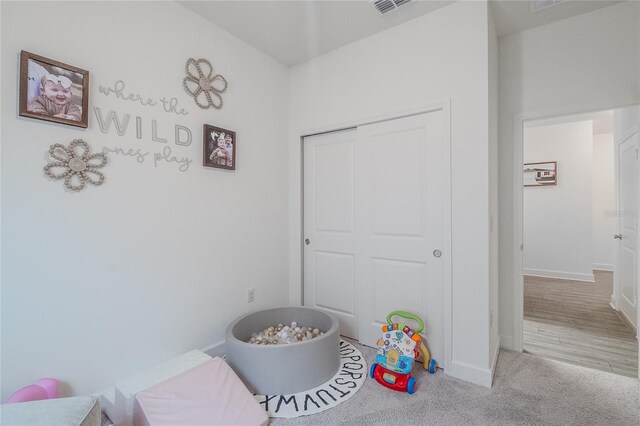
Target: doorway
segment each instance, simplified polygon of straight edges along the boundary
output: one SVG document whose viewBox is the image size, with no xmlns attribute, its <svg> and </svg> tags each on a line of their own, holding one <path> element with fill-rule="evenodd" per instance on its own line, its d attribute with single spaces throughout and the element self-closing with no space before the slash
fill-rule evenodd
<svg viewBox="0 0 640 426">
<path fill-rule="evenodd" d="M 598 112 L 525 121 L 523 131 L 523 189 L 522 202 L 523 222 L 522 280 L 523 284 L 522 349 L 530 354 L 625 376 L 638 377 L 638 345 L 635 327 L 636 312 L 622 309 L 618 299 L 625 284 L 634 299 L 637 281 L 636 268 L 638 256 L 636 246 L 638 226 L 637 204 L 638 190 L 637 125 L 634 139 L 632 132 L 622 132 L 616 127 L 622 110 Z"/>
<path fill-rule="evenodd" d="M 362 124 L 343 130 L 326 132 L 303 137 L 303 304 L 329 312 L 339 318 L 341 335 L 359 340 L 363 344 L 375 347 L 388 313 L 395 310 L 412 311 L 424 320 L 431 352 L 447 366 L 447 333 L 450 329 L 447 305 L 450 301 L 450 219 L 448 108 L 440 107 L 401 117 Z"/>
</svg>

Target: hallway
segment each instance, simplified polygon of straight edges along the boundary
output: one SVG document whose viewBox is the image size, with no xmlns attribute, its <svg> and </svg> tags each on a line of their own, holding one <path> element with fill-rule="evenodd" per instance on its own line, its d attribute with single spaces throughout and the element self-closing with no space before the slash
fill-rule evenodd
<svg viewBox="0 0 640 426">
<path fill-rule="evenodd" d="M 613 284 L 613 272 L 594 271 L 596 282 L 592 283 L 531 276 L 525 276 L 524 317 L 524 352 L 545 358 L 556 360 L 631 377 L 637 377 L 638 355 L 638 345 L 634 331 L 609 305 Z"/>
</svg>

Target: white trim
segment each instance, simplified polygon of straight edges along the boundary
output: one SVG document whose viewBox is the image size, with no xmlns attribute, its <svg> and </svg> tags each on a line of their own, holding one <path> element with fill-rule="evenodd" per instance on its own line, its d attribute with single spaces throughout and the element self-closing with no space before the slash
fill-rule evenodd
<svg viewBox="0 0 640 426">
<path fill-rule="evenodd" d="M 514 116 L 513 134 L 514 146 L 514 168 L 513 215 L 513 269 L 513 317 L 514 327 L 512 333 L 512 349 L 519 352 L 523 351 L 523 332 L 524 298 L 523 259 L 523 178 L 522 168 L 524 161 L 523 149 L 524 137 L 524 115 L 521 113 Z"/>
<path fill-rule="evenodd" d="M 523 240 L 523 191 L 522 178 L 524 123 L 526 121 L 553 117 L 557 116 L 607 110 L 640 103 L 640 98 L 636 95 L 603 99 L 594 101 L 556 106 L 551 106 L 542 110 L 515 113 L 513 117 L 513 180 L 514 184 L 513 195 L 513 245 L 512 249 L 513 259 L 513 350 L 521 352 L 523 348 L 524 285 L 523 278 L 522 248 Z"/>
<path fill-rule="evenodd" d="M 614 145 L 618 145 L 623 143 L 629 139 L 633 136 L 638 132 L 640 128 L 640 124 L 636 124 L 630 128 L 626 133 L 616 140 L 614 140 Z"/>
<path fill-rule="evenodd" d="M 491 368 L 491 384 L 493 384 L 493 381 L 495 377 L 496 372 L 496 368 L 500 350 L 501 346 L 501 337 L 499 334 L 494 348 L 494 349 L 492 357 Z"/>
<path fill-rule="evenodd" d="M 443 364 L 445 370 L 445 374 L 451 364 L 452 354 L 452 312 L 453 308 L 452 303 L 452 210 L 451 155 L 451 123 L 450 100 L 442 103 L 442 109 L 444 113 L 444 121 L 443 128 L 445 141 L 444 154 L 445 158 L 443 159 L 445 166 L 444 180 L 447 190 L 444 195 L 444 204 L 445 234 L 443 240 L 443 251 L 449 255 L 445 257 L 444 274 L 444 313 L 443 311 L 445 325 L 444 336 L 444 353 L 445 358 Z"/>
<path fill-rule="evenodd" d="M 309 136 L 355 128 L 366 125 L 420 114 L 442 110 L 449 113 L 450 107 L 450 99 L 430 104 L 414 107 L 392 112 L 360 117 L 349 121 L 336 123 L 308 129 L 298 132 L 300 139 Z"/>
<path fill-rule="evenodd" d="M 614 270 L 614 265 L 612 264 L 606 264 L 598 263 L 594 263 L 593 265 L 593 269 L 598 271 L 602 271 L 613 272 Z"/>
<path fill-rule="evenodd" d="M 485 387 L 490 388 L 492 384 L 492 371 L 487 368 L 479 368 L 463 362 L 453 360 L 451 363 L 451 367 L 448 372 L 445 369 L 445 373 L 453 377 L 458 378 Z"/>
<path fill-rule="evenodd" d="M 639 337 L 638 333 L 640 333 L 640 330 L 638 330 L 627 316 L 623 310 L 620 309 L 616 311 L 618 315 L 622 320 L 624 322 L 635 331 L 636 331 L 636 338 L 640 338 Z"/>
<path fill-rule="evenodd" d="M 502 349 L 511 350 L 515 350 L 513 347 L 513 337 L 511 336 L 504 335 L 500 335 L 500 344 Z"/>
<path fill-rule="evenodd" d="M 640 338 L 640 330 L 637 329 L 625 314 L 622 310 L 616 310 L 616 312 L 619 318 L 630 327 L 637 333 L 636 336 L 637 339 Z"/>
<path fill-rule="evenodd" d="M 562 279 L 578 281 L 588 282 L 595 283 L 595 278 L 593 273 L 589 274 L 581 273 L 559 271 L 543 270 L 533 269 L 529 268 L 523 268 L 523 274 L 527 276 L 532 276 L 550 278 Z"/>
<path fill-rule="evenodd" d="M 443 251 L 449 256 L 443 256 L 445 264 L 444 269 L 444 359 L 439 362 L 446 373 L 451 370 L 452 344 L 452 225 L 451 151 L 451 99 L 441 101 L 416 107 L 369 116 L 362 117 L 345 122 L 323 125 L 319 127 L 295 132 L 293 138 L 297 141 L 300 155 L 290 159 L 291 162 L 299 162 L 299 168 L 294 172 L 290 162 L 290 181 L 299 183 L 299 187 L 290 190 L 299 195 L 299 200 L 291 197 L 290 211 L 290 242 L 293 246 L 290 250 L 290 279 L 297 276 L 297 281 L 290 281 L 290 304 L 303 304 L 304 282 L 303 232 L 304 228 L 304 188 L 303 175 L 304 137 L 334 131 L 343 130 L 369 124 L 425 113 L 442 110 L 444 114 L 443 135 L 445 139 L 444 156 L 444 178 L 446 186 L 444 207 L 445 227 L 444 244 Z M 300 298 L 294 297 L 292 290 L 293 286 L 298 286 Z M 457 377 L 466 380 L 473 381 L 462 375 Z"/>
<path fill-rule="evenodd" d="M 223 357 L 226 355 L 225 346 L 225 341 L 223 340 L 205 347 L 199 350 L 203 352 L 212 357 Z"/>
<path fill-rule="evenodd" d="M 613 295 L 612 295 L 610 299 L 610 305 L 615 311 L 619 311 L 617 300 Z"/>
</svg>

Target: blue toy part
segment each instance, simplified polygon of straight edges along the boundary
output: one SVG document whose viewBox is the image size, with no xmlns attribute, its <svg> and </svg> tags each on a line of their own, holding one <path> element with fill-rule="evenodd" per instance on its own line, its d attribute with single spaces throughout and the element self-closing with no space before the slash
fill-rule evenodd
<svg viewBox="0 0 640 426">
<path fill-rule="evenodd" d="M 435 374 L 435 373 L 437 370 L 437 364 L 435 360 L 433 359 L 431 359 L 428 366 L 428 370 L 430 374 Z"/>
<path fill-rule="evenodd" d="M 407 387 L 407 391 L 409 394 L 413 394 L 415 391 L 415 379 L 412 377 L 411 377 L 408 382 Z"/>
<path fill-rule="evenodd" d="M 403 374 L 407 374 L 411 372 L 413 366 L 414 358 L 400 355 L 396 364 L 391 366 L 388 361 L 387 354 L 386 353 L 382 354 L 376 354 L 376 362 L 384 368 L 393 372 Z"/>
<path fill-rule="evenodd" d="M 377 364 L 375 363 L 373 363 L 370 369 L 370 377 L 373 378 L 374 378 L 374 374 Z"/>
</svg>

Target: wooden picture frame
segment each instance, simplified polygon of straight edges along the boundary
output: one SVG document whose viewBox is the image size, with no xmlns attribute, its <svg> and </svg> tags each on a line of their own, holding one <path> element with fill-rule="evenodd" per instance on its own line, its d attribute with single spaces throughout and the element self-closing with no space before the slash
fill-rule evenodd
<svg viewBox="0 0 640 426">
<path fill-rule="evenodd" d="M 524 186 L 527 187 L 553 186 L 557 185 L 557 161 L 550 161 L 548 162 L 524 163 L 523 172 L 523 178 Z"/>
<path fill-rule="evenodd" d="M 236 166 L 236 161 L 237 143 L 236 132 L 226 129 L 206 124 L 203 125 L 203 166 L 208 167 L 230 170 L 235 170 Z"/>
<path fill-rule="evenodd" d="M 21 51 L 20 58 L 20 81 L 19 104 L 19 115 L 83 128 L 88 128 L 89 82 L 89 71 L 25 51 Z"/>
</svg>

